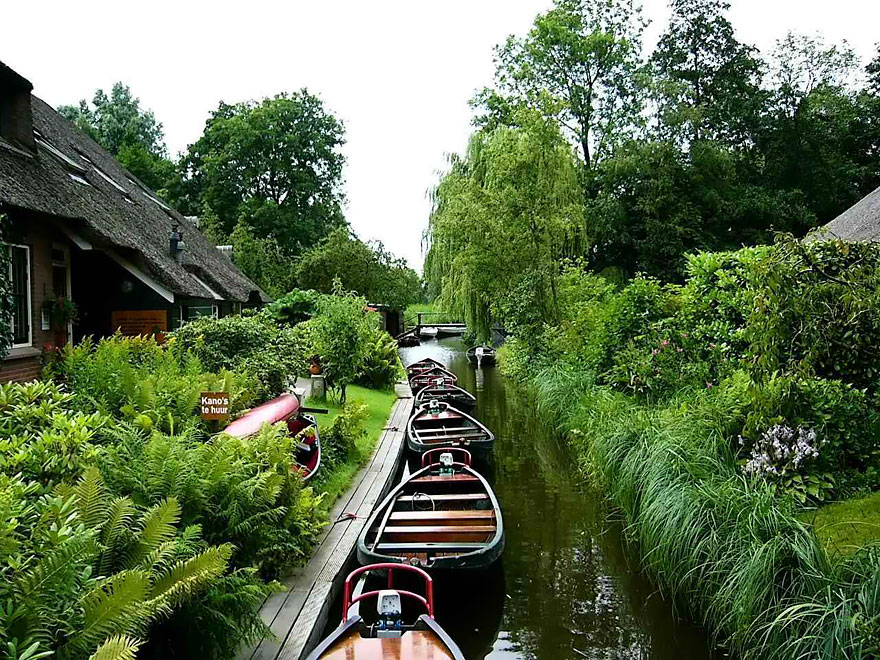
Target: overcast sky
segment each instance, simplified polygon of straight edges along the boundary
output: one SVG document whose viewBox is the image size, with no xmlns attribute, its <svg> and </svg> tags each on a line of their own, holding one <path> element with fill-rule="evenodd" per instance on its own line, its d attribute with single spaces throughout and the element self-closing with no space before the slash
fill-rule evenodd
<svg viewBox="0 0 880 660">
<path fill-rule="evenodd" d="M 167 144 L 174 155 L 199 137 L 209 112 L 221 101 L 236 102 L 305 87 L 322 97 L 331 111 L 344 121 L 347 132 L 345 184 L 348 220 L 363 239 L 381 239 L 389 249 L 421 267 L 421 238 L 430 208 L 426 194 L 445 165 L 447 154 L 465 148 L 472 115 L 468 102 L 475 90 L 492 82 L 492 47 L 511 33 L 526 33 L 535 15 L 551 6 L 550 0 L 289 0 L 274 3 L 257 0 L 236 3 L 156 0 L 149 2 L 13 2 L 4 0 L 0 60 L 33 82 L 35 94 L 54 106 L 72 103 L 120 80 L 130 85 L 144 107 L 152 109 L 164 126 Z M 740 38 L 766 51 L 788 30 L 823 34 L 830 42 L 846 39 L 866 61 L 880 36 L 880 0 L 731 0 L 731 18 Z M 645 43 L 650 47 L 662 30 L 668 13 L 665 0 L 644 0 L 645 14 L 652 22 Z"/>
</svg>

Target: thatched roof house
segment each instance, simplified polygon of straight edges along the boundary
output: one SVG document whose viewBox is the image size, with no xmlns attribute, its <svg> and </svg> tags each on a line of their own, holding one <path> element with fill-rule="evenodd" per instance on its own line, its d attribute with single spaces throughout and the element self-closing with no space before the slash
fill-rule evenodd
<svg viewBox="0 0 880 660">
<path fill-rule="evenodd" d="M 130 174 L 109 153 L 31 92 L 32 84 L 0 62 L 0 211 L 11 225 L 12 276 L 16 301 L 13 350 L 0 370 L 0 380 L 19 377 L 25 363 L 16 361 L 36 357 L 45 343 L 90 335 L 107 335 L 120 328 L 127 333 L 166 331 L 195 316 L 206 314 L 222 315 L 268 301 L 268 297 L 186 219 Z M 73 299 L 79 309 L 79 321 L 59 336 L 59 329 L 48 327 L 46 302 L 60 297 Z"/>
</svg>

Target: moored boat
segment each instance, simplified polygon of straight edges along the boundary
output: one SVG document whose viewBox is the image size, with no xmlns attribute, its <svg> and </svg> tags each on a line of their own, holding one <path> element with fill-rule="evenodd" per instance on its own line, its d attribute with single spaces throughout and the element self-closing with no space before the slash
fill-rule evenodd
<svg viewBox="0 0 880 660">
<path fill-rule="evenodd" d="M 433 581 L 430 575 L 417 567 L 394 563 L 379 563 L 358 568 L 346 578 L 343 589 L 343 620 L 341 625 L 325 639 L 307 656 L 307 660 L 464 660 L 464 655 L 452 639 L 434 619 Z M 353 581 L 371 571 L 387 571 L 387 588 L 353 595 Z M 425 595 L 393 588 L 395 572 L 413 574 L 424 581 Z M 350 614 L 351 607 L 372 598 L 376 599 L 377 622 L 368 624 L 359 613 Z M 410 624 L 404 623 L 403 598 L 419 604 L 426 611 Z"/>
<path fill-rule="evenodd" d="M 466 332 L 466 327 L 462 326 L 456 326 L 442 325 L 437 327 L 437 338 L 462 336 Z"/>
<path fill-rule="evenodd" d="M 479 367 L 484 366 L 494 366 L 496 362 L 496 352 L 493 347 L 486 345 L 481 345 L 470 348 L 466 351 L 466 355 L 469 362 L 475 364 Z"/>
<path fill-rule="evenodd" d="M 438 328 L 434 326 L 424 326 L 419 329 L 419 334 L 421 338 L 427 338 L 425 339 L 436 338 L 438 335 Z"/>
<path fill-rule="evenodd" d="M 448 404 L 460 411 L 468 413 L 472 413 L 476 405 L 476 398 L 474 395 L 458 385 L 443 383 L 441 379 L 437 384 L 430 383 L 420 390 L 416 396 L 416 404 L 420 405 L 431 400 L 437 400 Z"/>
<path fill-rule="evenodd" d="M 292 394 L 283 394 L 277 398 L 252 409 L 226 427 L 224 433 L 241 438 L 256 434 L 266 424 L 285 423 L 289 434 L 297 439 L 297 446 L 291 469 L 301 472 L 303 480 L 308 480 L 319 470 L 321 458 L 321 447 L 317 423 L 312 415 L 305 412 L 296 396 Z"/>
<path fill-rule="evenodd" d="M 487 462 L 492 451 L 495 439 L 494 434 L 478 420 L 446 403 L 436 400 L 431 400 L 419 406 L 408 421 L 406 433 L 407 448 L 414 459 L 413 463 L 417 465 L 422 454 L 437 447 L 460 447 L 466 449 L 479 461 L 483 463 Z"/>
<path fill-rule="evenodd" d="M 416 393 L 423 388 L 430 385 L 448 384 L 453 385 L 457 383 L 457 376 L 444 368 L 440 367 L 434 367 L 434 368 L 419 372 L 409 377 L 410 388 Z"/>
<path fill-rule="evenodd" d="M 359 537 L 357 553 L 360 563 L 397 562 L 437 570 L 486 569 L 499 558 L 504 546 L 504 530 L 500 506 L 494 493 L 485 478 L 471 467 L 471 453 L 459 447 L 437 447 L 422 455 L 422 467 L 392 491 L 374 511 Z"/>
<path fill-rule="evenodd" d="M 446 369 L 446 365 L 438 361 L 431 358 L 425 358 L 416 362 L 412 363 L 406 367 L 407 376 L 410 377 L 418 373 L 439 367 L 440 368 Z"/>
</svg>

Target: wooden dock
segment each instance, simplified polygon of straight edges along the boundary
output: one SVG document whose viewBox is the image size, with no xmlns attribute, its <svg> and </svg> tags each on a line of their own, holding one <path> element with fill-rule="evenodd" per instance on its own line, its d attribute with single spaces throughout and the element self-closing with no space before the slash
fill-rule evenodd
<svg viewBox="0 0 880 660">
<path fill-rule="evenodd" d="M 260 610 L 263 620 L 275 635 L 275 639 L 266 639 L 255 647 L 244 649 L 237 656 L 238 660 L 299 660 L 319 642 L 329 617 L 339 617 L 342 613 L 328 611 L 341 587 L 340 577 L 355 552 L 357 540 L 373 508 L 390 489 L 405 445 L 404 432 L 413 404 L 412 393 L 407 383 L 400 383 L 395 388 L 398 398 L 394 405 L 387 425 L 368 463 L 357 473 L 349 490 L 341 496 L 330 512 L 330 524 L 322 531 L 313 555 L 305 567 L 282 581 L 287 590 L 270 596 Z"/>
</svg>

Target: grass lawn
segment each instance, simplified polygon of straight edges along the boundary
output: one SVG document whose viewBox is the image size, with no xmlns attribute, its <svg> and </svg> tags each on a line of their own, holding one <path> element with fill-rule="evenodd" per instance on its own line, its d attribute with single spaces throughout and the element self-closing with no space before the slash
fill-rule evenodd
<svg viewBox="0 0 880 660">
<path fill-rule="evenodd" d="M 375 390 L 351 384 L 347 389 L 348 402 L 361 402 L 367 405 L 369 414 L 365 422 L 366 435 L 358 444 L 358 459 L 339 466 L 321 487 L 326 494 L 323 503 L 324 507 L 329 510 L 338 498 L 349 486 L 356 472 L 369 458 L 388 422 L 391 410 L 397 398 L 393 390 Z M 331 395 L 324 401 L 307 399 L 306 406 L 329 409 L 329 413 L 316 415 L 320 431 L 327 428 L 341 411 L 343 406 Z"/>
<path fill-rule="evenodd" d="M 865 497 L 829 504 L 815 511 L 810 511 L 800 516 L 803 521 L 812 525 L 815 532 L 831 558 L 850 555 L 866 545 L 880 541 L 880 493 L 875 493 Z"/>
</svg>

